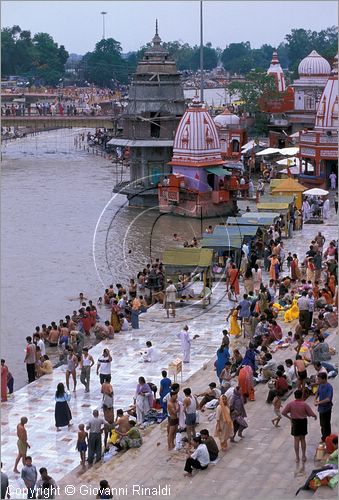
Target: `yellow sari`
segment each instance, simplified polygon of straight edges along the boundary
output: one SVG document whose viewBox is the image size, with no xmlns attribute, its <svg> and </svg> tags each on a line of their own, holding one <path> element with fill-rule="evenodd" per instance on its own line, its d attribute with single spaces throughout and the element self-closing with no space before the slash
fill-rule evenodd
<svg viewBox="0 0 339 500">
<path fill-rule="evenodd" d="M 241 334 L 241 330 L 240 328 L 237 320 L 238 316 L 238 312 L 235 308 L 234 310 L 230 316 L 230 332 L 229 330 L 230 335 L 238 336 Z"/>
<path fill-rule="evenodd" d="M 216 423 L 215 436 L 219 438 L 222 450 L 227 448 L 227 443 L 228 439 L 232 437 L 234 433 L 233 423 L 230 414 L 230 410 L 227 402 L 226 405 L 223 400 L 223 395 L 219 399 L 219 404 L 216 411 Z"/>
</svg>

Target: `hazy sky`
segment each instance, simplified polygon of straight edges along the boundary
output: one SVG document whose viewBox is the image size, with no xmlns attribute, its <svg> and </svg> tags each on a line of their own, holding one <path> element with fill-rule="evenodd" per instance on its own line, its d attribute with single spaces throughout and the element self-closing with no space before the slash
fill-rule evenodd
<svg viewBox="0 0 339 500">
<path fill-rule="evenodd" d="M 64 45 L 68 51 L 82 54 L 93 49 L 95 44 L 102 36 L 102 18 L 101 11 L 106 11 L 106 37 L 113 37 L 121 43 L 124 52 L 135 50 L 151 40 L 154 33 L 155 17 L 159 19 L 159 33 L 163 41 L 180 40 L 193 44 L 199 44 L 199 1 L 166 1 L 128 1 L 84 1 L 29 1 L 3 0 L 1 3 L 2 27 L 18 25 L 23 29 L 31 30 L 32 34 L 43 31 L 51 34 L 56 42 Z M 250 40 L 252 47 L 260 47 L 264 42 L 274 46 L 278 45 L 292 28 L 303 28 L 319 31 L 329 26 L 336 25 L 338 18 L 338 5 L 336 1 L 295 1 L 254 1 L 216 1 L 204 0 L 204 42 L 210 41 L 213 45 L 223 48 L 229 43 Z"/>
</svg>

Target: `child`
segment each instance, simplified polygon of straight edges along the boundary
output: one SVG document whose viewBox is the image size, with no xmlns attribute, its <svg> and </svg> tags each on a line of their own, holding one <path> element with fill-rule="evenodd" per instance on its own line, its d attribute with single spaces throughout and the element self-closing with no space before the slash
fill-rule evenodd
<svg viewBox="0 0 339 500">
<path fill-rule="evenodd" d="M 287 337 L 283 340 L 287 343 L 292 344 L 294 341 L 293 337 L 293 333 L 292 331 L 288 331 L 287 333 Z"/>
<path fill-rule="evenodd" d="M 79 429 L 78 434 L 77 446 L 76 447 L 80 454 L 80 458 L 81 460 L 80 464 L 84 467 L 85 467 L 88 438 L 88 434 L 85 430 L 85 428 L 84 424 L 79 424 L 78 429 Z"/>
<path fill-rule="evenodd" d="M 288 252 L 288 255 L 286 259 L 287 263 L 287 267 L 289 271 L 291 268 L 291 263 L 293 260 L 293 258 L 291 252 Z"/>
<path fill-rule="evenodd" d="M 280 421 L 282 417 L 281 414 L 280 410 L 281 406 L 281 400 L 279 396 L 277 395 L 276 395 L 273 401 L 274 413 L 276 416 L 276 417 L 272 419 L 272 424 L 276 427 L 280 427 L 279 424 Z"/>
</svg>

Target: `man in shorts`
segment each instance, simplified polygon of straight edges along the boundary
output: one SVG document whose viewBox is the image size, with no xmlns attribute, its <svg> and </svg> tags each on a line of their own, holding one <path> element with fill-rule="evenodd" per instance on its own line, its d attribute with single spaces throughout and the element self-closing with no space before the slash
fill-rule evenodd
<svg viewBox="0 0 339 500">
<path fill-rule="evenodd" d="M 27 450 L 30 446 L 27 441 L 27 432 L 25 426 L 26 425 L 28 421 L 27 417 L 21 417 L 20 423 L 17 426 L 17 435 L 18 441 L 17 439 L 18 453 L 14 467 L 13 472 L 18 473 L 19 473 L 17 467 L 20 460 L 21 458 L 24 466 L 25 466 L 25 462 L 26 458 Z"/>
<path fill-rule="evenodd" d="M 177 289 L 176 288 L 172 281 L 173 280 L 168 280 L 168 285 L 165 291 L 165 302 L 166 306 L 167 318 L 169 318 L 169 314 L 171 308 L 172 311 L 172 316 L 175 317 L 175 306 Z"/>
<path fill-rule="evenodd" d="M 177 400 L 178 396 L 177 392 L 170 391 L 170 398 L 167 405 L 168 419 L 167 433 L 168 443 L 168 450 L 170 451 L 174 449 L 175 445 L 175 438 L 179 423 L 179 404 Z"/>
</svg>

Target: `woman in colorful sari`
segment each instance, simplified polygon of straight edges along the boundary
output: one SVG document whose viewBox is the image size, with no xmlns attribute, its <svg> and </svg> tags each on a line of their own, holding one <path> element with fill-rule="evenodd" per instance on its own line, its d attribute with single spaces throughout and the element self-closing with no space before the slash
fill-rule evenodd
<svg viewBox="0 0 339 500">
<path fill-rule="evenodd" d="M 251 402 L 255 400 L 254 392 L 253 375 L 253 371 L 250 365 L 243 365 L 240 369 L 238 377 L 238 384 L 245 404 L 248 398 Z"/>
<path fill-rule="evenodd" d="M 261 290 L 258 295 L 257 306 L 258 311 L 261 315 L 267 308 L 269 303 L 269 299 L 267 291 L 265 287 L 262 287 Z"/>
<path fill-rule="evenodd" d="M 133 329 L 139 329 L 139 316 L 141 313 L 140 309 L 141 305 L 139 299 L 134 299 L 132 304 L 131 313 L 131 325 Z"/>
<path fill-rule="evenodd" d="M 8 368 L 5 364 L 5 360 L 1 360 L 1 402 L 6 402 L 7 400 L 7 388 L 8 372 Z"/>
<path fill-rule="evenodd" d="M 228 272 L 229 276 L 229 280 L 230 286 L 233 286 L 236 294 L 239 295 L 240 291 L 239 284 L 239 272 L 235 264 L 232 264 L 232 265 Z"/>
<path fill-rule="evenodd" d="M 237 337 L 239 337 L 241 333 L 241 330 L 238 323 L 238 313 L 240 309 L 240 306 L 237 307 L 232 309 L 230 313 L 227 318 L 227 321 L 230 317 L 230 326 L 229 331 L 230 335 Z"/>
<path fill-rule="evenodd" d="M 217 356 L 216 365 L 215 363 L 216 369 L 216 373 L 219 379 L 220 383 L 222 383 L 221 374 L 224 369 L 230 358 L 229 348 L 222 345 L 220 345 L 222 346 L 218 349 L 216 354 Z"/>
<path fill-rule="evenodd" d="M 221 447 L 221 449 L 225 451 L 227 448 L 227 441 L 233 436 L 234 432 L 233 424 L 230 413 L 230 409 L 228 403 L 227 397 L 223 394 L 219 399 L 219 404 L 216 411 L 216 421 L 215 436 L 219 438 Z"/>
<path fill-rule="evenodd" d="M 153 393 L 150 387 L 146 382 L 144 377 L 139 377 L 137 386 L 136 390 L 135 399 L 137 418 L 137 423 L 139 424 L 143 423 L 145 416 L 150 409 L 153 405 Z"/>
<path fill-rule="evenodd" d="M 298 280 L 300 279 L 301 271 L 300 273 L 299 263 L 298 259 L 297 254 L 293 254 L 293 259 L 291 262 L 291 278 L 294 280 Z"/>
<path fill-rule="evenodd" d="M 254 282 L 253 275 L 251 267 L 248 267 L 245 272 L 243 282 L 245 290 L 247 294 L 251 291 L 252 293 L 254 290 Z"/>
<path fill-rule="evenodd" d="M 329 278 L 328 284 L 328 288 L 329 288 L 333 296 L 335 295 L 336 289 L 336 276 L 333 274 L 331 274 Z"/>
<path fill-rule="evenodd" d="M 139 431 L 135 426 L 135 421 L 131 420 L 130 419 L 129 423 L 131 427 L 126 433 L 123 433 L 121 438 L 119 442 L 120 447 L 124 449 L 137 448 L 141 446 L 142 444 L 142 438 Z"/>
<path fill-rule="evenodd" d="M 88 307 L 90 306 L 86 307 L 86 311 L 84 313 L 83 317 L 81 318 L 82 320 L 83 329 L 86 335 L 89 336 L 90 334 L 91 326 L 90 307 Z"/>
<path fill-rule="evenodd" d="M 313 285 L 314 282 L 315 268 L 314 260 L 311 257 L 307 259 L 306 266 L 306 277 L 307 281 L 311 281 Z"/>
<path fill-rule="evenodd" d="M 279 261 L 276 255 L 271 255 L 273 256 L 269 259 L 270 261 L 270 267 L 269 274 L 271 280 L 272 278 L 275 282 L 278 279 L 279 275 Z"/>
<path fill-rule="evenodd" d="M 231 417 L 233 422 L 234 430 L 234 434 L 232 438 L 231 437 L 231 442 L 233 442 L 237 432 L 239 437 L 242 437 L 242 432 L 248 425 L 244 418 L 248 416 L 247 415 L 245 410 L 243 397 L 240 391 L 238 385 L 234 390 L 231 398 L 230 405 Z"/>
<path fill-rule="evenodd" d="M 120 309 L 118 305 L 118 301 L 117 300 L 113 300 L 112 306 L 111 319 L 111 324 L 114 330 L 114 333 L 116 333 L 120 332 L 121 328 L 121 324 L 119 315 Z"/>
</svg>

